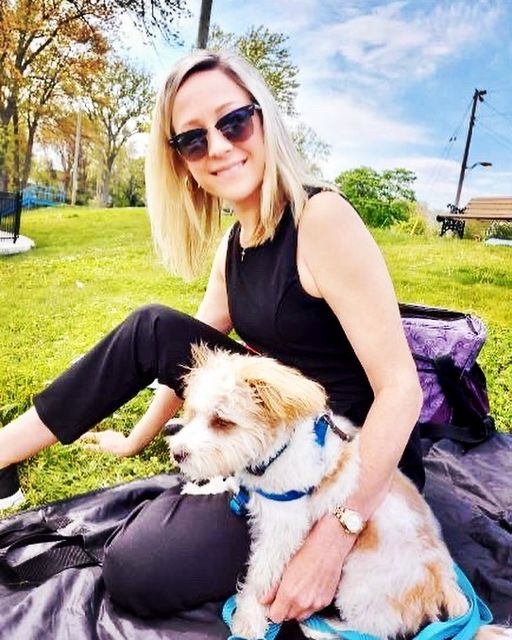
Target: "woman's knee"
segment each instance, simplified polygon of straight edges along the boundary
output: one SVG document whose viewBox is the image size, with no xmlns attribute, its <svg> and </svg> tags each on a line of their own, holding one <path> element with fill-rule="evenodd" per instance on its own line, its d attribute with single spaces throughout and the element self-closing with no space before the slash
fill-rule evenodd
<svg viewBox="0 0 512 640">
<path fill-rule="evenodd" d="M 206 601 L 220 600 L 234 592 L 237 580 L 243 571 L 249 548 L 249 537 L 245 520 L 236 517 L 228 510 L 226 493 L 213 496 L 187 496 L 163 494 L 129 520 L 107 546 L 103 569 L 105 585 L 113 600 L 141 616 L 153 616 L 193 607 Z"/>
<path fill-rule="evenodd" d="M 151 328 L 160 323 L 170 323 L 183 322 L 184 318 L 189 317 L 171 307 L 156 303 L 151 303 L 139 307 L 129 314 L 125 322 L 136 327 L 146 327 Z"/>
</svg>

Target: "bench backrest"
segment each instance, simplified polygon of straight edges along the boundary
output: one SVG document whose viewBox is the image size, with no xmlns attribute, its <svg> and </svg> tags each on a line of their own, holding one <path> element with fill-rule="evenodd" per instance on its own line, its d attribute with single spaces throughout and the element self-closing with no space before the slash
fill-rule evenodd
<svg viewBox="0 0 512 640">
<path fill-rule="evenodd" d="M 512 197 L 477 197 L 471 199 L 466 206 L 464 213 L 466 215 L 477 216 L 483 218 L 495 219 L 512 217 Z"/>
</svg>

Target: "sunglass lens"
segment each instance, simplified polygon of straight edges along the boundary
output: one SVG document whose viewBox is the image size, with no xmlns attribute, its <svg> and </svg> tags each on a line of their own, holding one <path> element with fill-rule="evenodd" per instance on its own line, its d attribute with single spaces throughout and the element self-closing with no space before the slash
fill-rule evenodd
<svg viewBox="0 0 512 640">
<path fill-rule="evenodd" d="M 207 138 L 205 133 L 198 132 L 190 135 L 185 135 L 179 138 L 178 143 L 179 151 L 185 159 L 193 161 L 201 159 L 207 153 Z"/>
<path fill-rule="evenodd" d="M 253 132 L 252 116 L 253 110 L 250 106 L 249 108 L 243 108 L 226 115 L 217 125 L 217 129 L 231 142 L 243 142 L 249 138 Z"/>
</svg>

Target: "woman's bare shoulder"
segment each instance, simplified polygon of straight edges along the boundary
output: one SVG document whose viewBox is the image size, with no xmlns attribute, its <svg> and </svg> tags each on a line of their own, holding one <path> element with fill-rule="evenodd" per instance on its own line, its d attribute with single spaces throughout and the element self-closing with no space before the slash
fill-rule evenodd
<svg viewBox="0 0 512 640">
<path fill-rule="evenodd" d="M 319 243 L 325 243 L 330 247 L 350 244 L 354 242 L 372 243 L 371 237 L 359 215 L 352 205 L 339 192 L 326 190 L 313 195 L 306 204 L 299 225 L 299 239 L 301 243 L 314 248 Z"/>
</svg>

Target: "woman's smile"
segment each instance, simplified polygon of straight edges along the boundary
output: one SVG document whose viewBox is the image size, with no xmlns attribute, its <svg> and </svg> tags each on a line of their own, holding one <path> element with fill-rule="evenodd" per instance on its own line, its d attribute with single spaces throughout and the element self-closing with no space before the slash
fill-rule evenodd
<svg viewBox="0 0 512 640">
<path fill-rule="evenodd" d="M 211 172 L 211 173 L 217 177 L 223 178 L 230 177 L 238 173 L 241 168 L 245 165 L 247 159 L 245 159 L 226 165 L 221 168 Z"/>
<path fill-rule="evenodd" d="M 207 130 L 207 150 L 204 156 L 197 160 L 182 159 L 188 171 L 199 185 L 207 192 L 231 203 L 236 212 L 259 211 L 260 193 L 265 166 L 265 151 L 262 121 L 258 111 L 251 115 L 251 134 L 241 142 L 228 140 L 215 126 L 219 119 L 232 111 L 252 103 L 252 96 L 221 70 L 215 69 L 196 73 L 184 81 L 177 93 L 172 112 L 173 133 L 180 134 L 192 128 L 202 128 Z"/>
</svg>

